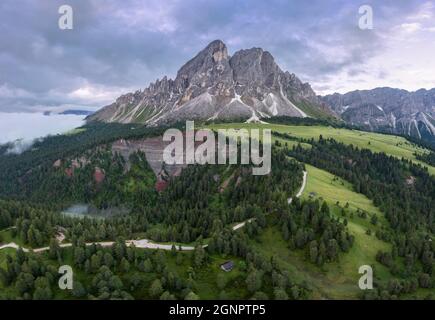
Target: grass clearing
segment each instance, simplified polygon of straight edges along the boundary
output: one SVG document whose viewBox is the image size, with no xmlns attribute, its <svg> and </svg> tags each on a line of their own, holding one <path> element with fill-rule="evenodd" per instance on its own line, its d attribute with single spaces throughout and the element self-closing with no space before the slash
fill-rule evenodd
<svg viewBox="0 0 435 320">
<path fill-rule="evenodd" d="M 318 139 L 321 134 L 325 138 L 332 138 L 340 142 L 347 144 L 352 144 L 361 148 L 371 149 L 374 152 L 382 152 L 400 158 L 405 158 L 411 160 L 415 163 L 427 167 L 430 174 L 435 174 L 435 167 L 429 165 L 416 159 L 414 153 L 427 153 L 428 150 L 415 145 L 408 141 L 403 137 L 362 131 L 345 129 L 339 129 L 331 127 L 321 126 L 303 126 L 272 124 L 244 123 L 229 123 L 227 124 L 217 124 L 209 125 L 208 128 L 215 129 L 228 129 L 232 128 L 237 129 L 270 129 L 277 132 L 289 134 L 296 137 L 309 139 L 311 138 Z"/>
<path fill-rule="evenodd" d="M 326 200 L 328 204 L 335 205 L 337 201 L 344 205 L 349 202 L 349 209 L 355 210 L 360 209 L 370 213 L 381 214 L 378 208 L 373 205 L 373 202 L 364 195 L 352 191 L 352 185 L 348 182 L 330 173 L 307 164 L 304 164 L 308 173 L 306 187 L 302 195 L 305 198 L 309 198 L 311 193 L 315 193 L 315 197 L 321 197 Z"/>
<path fill-rule="evenodd" d="M 27 247 L 30 245 L 25 245 L 22 240 L 18 237 L 14 237 L 12 234 L 12 229 L 5 229 L 7 230 L 0 231 L 0 238 L 1 238 L 3 243 L 6 244 L 11 243 L 13 242 L 22 247 Z"/>
<path fill-rule="evenodd" d="M 229 299 L 248 299 L 251 295 L 247 292 L 245 283 L 246 273 L 242 268 L 243 260 L 237 257 L 218 255 L 210 255 L 208 263 L 199 268 L 193 268 L 193 252 L 176 252 L 182 255 L 181 264 L 171 252 L 162 251 L 164 254 L 164 264 L 173 274 L 188 280 L 191 275 L 195 282 L 194 292 L 203 300 L 220 299 L 221 290 L 225 292 L 224 298 Z M 118 270 L 113 273 L 121 278 L 125 286 L 128 286 L 130 277 L 134 274 L 138 274 L 142 281 L 142 285 L 132 292 L 136 299 L 152 299 L 149 295 L 149 289 L 153 281 L 162 277 L 162 275 L 154 271 L 150 272 L 140 272 L 132 263 L 130 271 L 126 273 Z M 83 270 L 74 267 L 74 279 L 89 288 L 89 286 L 96 274 L 95 272 L 87 273 Z M 73 259 L 74 261 L 72 248 L 65 248 L 63 251 L 63 259 L 61 264 L 66 264 L 74 266 Z M 64 291 L 54 287 L 53 293 L 55 299 L 75 299 L 68 290 Z M 229 260 L 234 261 L 234 269 L 230 272 L 221 271 L 220 265 Z M 10 249 L 0 251 L 0 267 L 4 267 L 3 262 L 6 258 L 7 253 L 15 254 L 15 250 Z M 47 263 L 58 268 L 60 262 L 49 259 L 47 253 L 40 254 Z M 217 287 L 217 277 L 220 273 L 225 280 L 225 286 L 222 290 Z M 136 249 L 136 254 L 141 257 L 147 252 L 156 252 L 155 250 L 147 249 Z M 0 282 L 0 296 L 3 289 Z M 14 288 L 12 287 L 7 289 L 13 292 Z"/>
<path fill-rule="evenodd" d="M 64 135 L 69 136 L 75 135 L 86 131 L 86 128 L 77 128 L 70 130 L 64 133 Z"/>
<path fill-rule="evenodd" d="M 306 187 L 302 196 L 304 198 L 309 198 L 311 193 L 315 193 L 317 197 L 322 197 L 328 204 L 332 210 L 333 214 L 341 219 L 347 218 L 349 231 L 355 238 L 354 244 L 349 253 L 344 255 L 339 264 L 336 265 L 337 275 L 339 278 L 341 271 L 345 275 L 356 273 L 359 267 L 364 264 L 374 266 L 375 271 L 377 276 L 381 279 L 388 277 L 389 273 L 387 269 L 375 260 L 376 253 L 380 250 L 387 251 L 391 251 L 391 245 L 376 238 L 373 231 L 371 236 L 366 234 L 367 229 L 375 231 L 382 226 L 388 226 L 388 223 L 378 208 L 374 206 L 372 201 L 362 194 L 352 191 L 352 185 L 345 181 L 327 172 L 319 169 L 312 166 L 306 165 L 306 169 L 308 173 Z M 376 226 L 370 223 L 370 216 L 376 214 L 378 218 L 378 222 Z M 358 217 L 356 212 L 358 210 L 367 212 L 367 218 Z M 342 217 L 342 210 L 346 203 L 350 204 L 346 210 L 346 217 Z M 340 204 L 337 206 L 337 200 Z"/>
<path fill-rule="evenodd" d="M 316 266 L 308 261 L 306 250 L 290 250 L 277 227 L 267 227 L 259 237 L 259 241 L 253 243 L 257 250 L 270 257 L 275 256 L 285 268 L 299 281 L 306 281 L 312 290 L 314 299 L 357 299 L 361 291 L 358 286 L 358 280 L 361 276 L 358 272 L 360 265 L 369 265 L 373 267 L 375 277 L 386 282 L 391 276 L 387 268 L 378 263 L 375 258 L 377 250 L 391 250 L 391 245 L 376 238 L 373 233 L 369 236 L 365 233 L 368 228 L 374 231 L 386 222 L 378 208 L 373 205 L 372 201 L 363 195 L 352 191 L 352 187 L 349 183 L 338 178 L 334 179 L 334 175 L 306 164 L 306 169 L 308 173 L 306 187 L 302 195 L 303 200 L 311 197 L 320 198 L 328 203 L 334 215 L 343 220 L 342 209 L 348 201 L 349 206 L 345 209 L 349 232 L 356 238 L 350 252 L 342 253 L 338 262 L 328 263 L 321 267 Z M 370 224 L 370 214 L 375 214 L 380 218 L 377 227 Z M 356 213 L 358 209 L 367 212 L 368 216 L 366 219 L 358 217 Z M 349 217 L 352 211 L 353 218 Z"/>
</svg>

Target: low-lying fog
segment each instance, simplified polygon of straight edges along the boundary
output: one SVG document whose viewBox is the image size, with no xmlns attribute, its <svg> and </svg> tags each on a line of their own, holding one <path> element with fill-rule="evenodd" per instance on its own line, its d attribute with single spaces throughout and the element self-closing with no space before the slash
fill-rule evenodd
<svg viewBox="0 0 435 320">
<path fill-rule="evenodd" d="M 80 126 L 84 124 L 84 115 L 61 115 L 55 114 L 47 116 L 41 113 L 8 113 L 0 112 L 0 145 L 9 142 L 15 142 L 13 147 L 7 151 L 11 153 L 19 153 L 30 147 L 35 139 L 44 137 L 50 134 L 56 134 L 63 133 Z"/>
</svg>

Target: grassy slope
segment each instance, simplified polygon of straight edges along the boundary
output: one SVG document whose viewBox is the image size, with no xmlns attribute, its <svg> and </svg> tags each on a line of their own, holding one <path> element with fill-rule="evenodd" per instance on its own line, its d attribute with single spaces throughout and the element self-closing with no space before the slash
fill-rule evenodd
<svg viewBox="0 0 435 320">
<path fill-rule="evenodd" d="M 377 239 L 373 234 L 370 236 L 365 233 L 367 229 L 375 230 L 382 224 L 387 225 L 386 221 L 383 217 L 381 213 L 366 196 L 352 191 L 352 186 L 348 183 L 340 179 L 333 180 L 334 176 L 327 172 L 307 165 L 308 176 L 307 185 L 302 197 L 307 198 L 312 191 L 327 201 L 335 215 L 343 219 L 341 212 L 342 206 L 349 202 L 349 213 L 354 211 L 353 218 L 347 213 L 348 227 L 349 231 L 355 238 L 354 245 L 348 254 L 343 255 L 339 263 L 330 265 L 328 275 L 330 279 L 335 279 L 335 282 L 341 283 L 350 283 L 356 288 L 357 278 L 359 280 L 358 267 L 365 264 L 374 266 L 375 275 L 381 279 L 389 278 L 389 273 L 385 267 L 376 262 L 375 257 L 378 250 L 390 250 L 390 244 Z M 355 212 L 358 209 L 366 211 L 368 215 L 375 214 L 379 217 L 379 222 L 377 227 L 373 226 L 369 221 L 369 216 L 367 219 L 359 218 Z M 338 200 L 340 202 L 339 206 L 335 205 Z"/>
<path fill-rule="evenodd" d="M 275 255 L 294 277 L 301 281 L 305 280 L 313 290 L 314 298 L 356 298 L 360 291 L 357 286 L 358 276 L 358 267 L 363 264 L 368 264 L 374 266 L 375 277 L 385 280 L 390 277 L 388 270 L 375 261 L 375 255 L 378 250 L 385 250 L 389 249 L 389 244 L 379 240 L 373 235 L 369 236 L 364 233 L 369 228 L 375 230 L 368 219 L 361 219 L 355 213 L 353 218 L 347 217 L 349 230 L 355 237 L 355 242 L 350 252 L 341 255 L 339 262 L 328 264 L 320 268 L 306 261 L 305 253 L 300 251 L 290 251 L 279 230 L 272 228 L 266 229 L 262 234 L 259 242 L 253 242 L 257 249 L 266 255 Z M 369 148 L 376 152 L 382 151 L 395 156 L 409 158 L 416 162 L 413 152 L 422 150 L 412 145 L 403 138 L 379 134 L 315 126 L 295 126 L 273 125 L 243 124 L 224 124 L 211 126 L 215 128 L 270 128 L 276 131 L 289 133 L 295 136 L 306 138 L 317 138 L 321 133 L 325 138 L 330 137 L 348 144 L 352 143 L 360 147 Z M 369 199 L 363 195 L 353 192 L 350 184 L 340 179 L 333 180 L 333 175 L 325 171 L 307 165 L 308 181 L 302 198 L 307 198 L 311 192 L 315 192 L 317 197 L 321 197 L 329 203 L 334 214 L 341 218 L 341 208 L 347 201 L 349 205 L 348 211 L 364 210 L 370 214 L 377 213 L 381 225 L 386 223 L 382 215 Z M 226 258 L 214 256 L 210 265 L 196 272 L 197 292 L 202 299 L 217 298 L 219 291 L 216 287 L 216 276 L 220 271 L 219 266 Z M 246 292 L 239 292 L 244 285 L 238 282 L 243 281 L 242 273 L 236 269 L 224 275 L 228 278 L 228 285 L 225 290 L 231 300 L 246 297 Z M 174 259 L 168 258 L 167 262 L 169 268 L 184 276 L 191 265 L 191 261 L 188 257 L 180 267 L 175 264 Z M 4 262 L 5 250 L 0 254 L 0 266 Z M 64 297 L 62 293 L 57 292 L 56 297 Z M 89 281 L 86 276 L 82 275 L 84 282 Z M 431 167 L 430 171 L 435 174 L 435 168 Z M 336 201 L 340 202 L 339 206 L 335 205 Z M 288 141 L 290 146 L 294 142 Z M 238 258 L 231 258 L 237 262 Z M 142 295 L 146 299 L 145 291 Z"/>
<path fill-rule="evenodd" d="M 313 291 L 313 298 L 318 299 L 324 298 L 347 299 L 357 298 L 360 291 L 357 286 L 359 276 L 358 267 L 363 264 L 368 264 L 374 266 L 375 276 L 386 281 L 390 276 L 386 268 L 378 264 L 374 258 L 378 250 L 388 250 L 389 244 L 377 240 L 375 236 L 369 236 L 365 234 L 367 228 L 376 229 L 370 224 L 368 219 L 361 219 L 355 213 L 353 218 L 347 217 L 349 230 L 355 237 L 355 242 L 350 252 L 341 255 L 340 261 L 336 263 L 330 263 L 320 268 L 306 261 L 305 253 L 301 251 L 290 251 L 282 237 L 280 231 L 272 227 L 265 230 L 260 237 L 261 241 L 253 243 L 259 251 L 268 256 L 276 256 L 282 264 L 298 282 L 305 281 Z M 317 197 L 322 198 L 330 204 L 334 214 L 341 218 L 341 208 L 347 201 L 349 205 L 348 211 L 365 210 L 369 215 L 375 213 L 380 217 L 380 223 L 385 223 L 379 210 L 363 195 L 351 191 L 351 185 L 340 179 L 334 179 L 333 175 L 317 168 L 306 165 L 308 173 L 307 185 L 302 197 L 307 199 L 311 192 L 315 192 Z M 203 299 L 217 299 L 220 291 L 216 286 L 216 275 L 222 272 L 227 280 L 227 287 L 224 289 L 229 299 L 242 299 L 250 296 L 245 291 L 244 279 L 245 274 L 236 267 L 231 273 L 223 273 L 218 266 L 229 258 L 237 263 L 241 259 L 230 257 L 212 256 L 209 265 L 195 271 L 196 293 Z M 192 265 L 190 253 L 186 253 L 182 265 L 177 265 L 174 258 L 168 253 L 166 262 L 169 269 L 183 277 L 187 277 L 189 269 Z M 147 288 L 156 275 L 152 274 L 142 274 L 146 289 L 135 291 L 136 298 L 148 299 Z M 93 277 L 77 271 L 77 279 L 83 283 L 89 283 Z M 71 299 L 69 294 L 55 289 L 55 295 L 57 299 Z M 67 252 L 67 261 L 72 258 L 68 249 Z M 339 206 L 335 205 L 338 200 L 340 202 Z M 0 255 L 0 265 L 2 260 L 2 255 Z"/>
<path fill-rule="evenodd" d="M 242 260 L 242 259 L 234 257 L 225 257 L 217 255 L 211 255 L 209 264 L 195 271 L 196 292 L 201 299 L 209 300 L 212 299 L 218 299 L 221 289 L 217 288 L 217 274 L 221 274 L 225 277 L 226 287 L 222 290 L 225 291 L 227 299 L 245 299 L 249 298 L 249 294 L 246 290 L 246 286 L 245 281 L 246 275 L 244 271 L 241 271 L 238 265 Z M 189 269 L 192 265 L 191 259 L 189 254 L 186 254 L 182 265 L 180 267 L 174 263 L 174 259 L 167 259 L 168 267 L 173 271 L 187 278 Z M 230 272 L 221 271 L 220 265 L 229 260 L 235 261 L 235 268 Z"/>
<path fill-rule="evenodd" d="M 428 167 L 430 173 L 435 175 L 435 167 L 430 166 L 416 159 L 413 152 L 423 153 L 428 151 L 414 145 L 402 137 L 347 129 L 338 129 L 330 127 L 320 126 L 291 126 L 276 124 L 259 124 L 253 123 L 249 124 L 245 123 L 237 123 L 235 124 L 223 124 L 211 125 L 208 127 L 215 129 L 224 128 L 228 129 L 233 128 L 237 129 L 244 128 L 250 129 L 255 128 L 263 129 L 268 128 L 274 131 L 291 134 L 296 137 L 305 138 L 313 138 L 318 139 L 320 134 L 325 138 L 333 138 L 338 141 L 348 144 L 352 144 L 361 148 L 365 148 L 370 149 L 374 152 L 382 152 L 400 158 L 404 157 L 422 165 Z"/>
<path fill-rule="evenodd" d="M 244 280 L 246 276 L 245 272 L 240 270 L 239 264 L 242 260 L 236 257 L 226 257 L 215 255 L 210 256 L 209 264 L 199 268 L 192 269 L 192 252 L 182 252 L 183 258 L 182 263 L 178 265 L 174 256 L 169 252 L 165 252 L 165 264 L 170 271 L 184 279 L 188 279 L 190 274 L 194 274 L 195 284 L 194 292 L 203 300 L 214 299 L 219 299 L 220 291 L 216 284 L 217 275 L 221 274 L 225 277 L 226 286 L 224 290 L 228 299 L 248 299 L 249 295 L 246 290 Z M 138 273 L 142 280 L 142 285 L 132 293 L 136 299 L 152 299 L 149 295 L 149 287 L 154 280 L 160 278 L 160 275 L 153 272 L 148 273 L 138 271 L 132 264 L 129 273 L 114 272 L 122 279 L 124 284 L 128 285 L 129 281 L 128 278 L 134 273 Z M 92 280 L 95 274 L 88 274 L 81 270 L 74 269 L 75 279 L 88 287 Z M 73 299 L 73 296 L 67 291 L 63 291 L 56 288 L 54 294 L 56 299 Z M 220 265 L 229 259 L 235 262 L 235 268 L 230 272 L 225 272 L 220 269 Z M 72 258 L 72 251 L 69 249 L 65 249 L 65 260 L 63 263 L 73 265 Z M 137 248 L 137 255 L 143 255 L 144 250 Z M 57 267 L 59 263 L 49 260 Z"/>
<path fill-rule="evenodd" d="M 12 234 L 12 230 L 8 229 L 10 230 L 4 230 L 0 231 L 2 242 L 5 243 L 5 244 L 14 242 L 20 246 L 25 247 L 29 247 L 29 245 L 25 245 L 22 240 L 18 237 L 13 237 Z"/>
<path fill-rule="evenodd" d="M 76 128 L 74 129 L 73 129 L 64 133 L 64 135 L 70 136 L 73 135 L 81 133 L 87 130 L 84 128 Z"/>
<path fill-rule="evenodd" d="M 333 116 L 321 110 L 316 106 L 313 105 L 307 101 L 301 101 L 299 102 L 294 102 L 295 105 L 300 109 L 305 112 L 308 116 L 313 117 L 319 119 L 327 119 L 334 120 L 338 121 Z"/>
<path fill-rule="evenodd" d="M 375 277 L 381 280 L 388 280 L 391 276 L 388 269 L 376 262 L 375 257 L 378 250 L 386 250 L 390 249 L 390 244 L 379 240 L 375 237 L 373 232 L 371 236 L 366 234 L 367 229 L 374 231 L 382 225 L 389 226 L 379 209 L 375 207 L 370 199 L 353 191 L 349 183 L 338 178 L 334 180 L 334 176 L 326 171 L 307 165 L 308 177 L 307 185 L 302 198 L 308 198 L 311 192 L 315 192 L 317 197 L 324 199 L 330 204 L 333 214 L 343 219 L 342 214 L 342 209 L 348 202 L 347 215 L 349 232 L 355 237 L 355 242 L 350 252 L 341 255 L 340 262 L 332 263 L 320 268 L 306 261 L 306 256 L 305 252 L 290 251 L 277 228 L 267 228 L 260 237 L 260 242 L 254 244 L 257 249 L 267 255 L 279 257 L 282 264 L 299 280 L 305 280 L 314 290 L 314 298 L 356 298 L 361 292 L 357 285 L 359 277 L 358 270 L 359 266 L 366 264 L 373 266 Z M 402 137 L 352 130 L 318 126 L 290 126 L 274 124 L 220 124 L 211 126 L 213 129 L 224 128 L 246 129 L 258 128 L 262 129 L 269 128 L 274 131 L 291 134 L 296 137 L 318 139 L 320 134 L 325 138 L 331 138 L 344 143 L 370 149 L 374 152 L 382 152 L 400 158 L 404 157 L 418 163 L 423 163 L 415 159 L 414 152 L 428 152 L 412 144 Z M 379 219 L 378 226 L 373 226 L 370 222 L 370 214 L 376 214 Z M 368 219 L 359 218 L 356 213 L 357 208 L 368 213 Z M 283 145 L 286 141 L 290 148 L 296 142 L 273 137 L 273 140 L 279 140 Z M 430 173 L 435 174 L 435 168 L 422 164 L 428 167 Z M 350 212 L 354 212 L 353 218 L 350 218 Z M 335 205 L 338 200 L 340 205 Z"/>
<path fill-rule="evenodd" d="M 374 231 L 382 224 L 387 225 L 381 213 L 366 196 L 352 191 L 352 186 L 347 182 L 313 166 L 305 165 L 308 172 L 307 185 L 302 196 L 304 198 L 309 198 L 310 193 L 314 192 L 316 197 L 326 200 L 330 206 L 334 215 L 343 219 L 341 212 L 343 207 L 348 203 L 347 214 L 349 232 L 355 237 L 355 244 L 348 253 L 342 254 L 339 263 L 330 263 L 320 268 L 306 261 L 306 253 L 299 251 L 290 251 L 278 230 L 274 228 L 267 228 L 260 238 L 260 242 L 253 244 L 264 254 L 278 257 L 282 264 L 300 281 L 304 280 L 312 287 L 314 294 L 313 298 L 357 298 L 360 291 L 357 285 L 359 277 L 358 270 L 359 266 L 366 264 L 373 266 L 376 277 L 383 280 L 389 279 L 390 275 L 387 269 L 374 260 L 378 250 L 388 250 L 391 245 L 377 239 L 374 235 L 370 236 L 365 233 L 368 228 Z M 383 135 L 322 127 L 267 125 L 261 125 L 262 129 L 270 126 L 272 130 L 290 133 L 296 136 L 306 138 L 312 137 L 316 138 L 321 134 L 325 137 L 332 137 L 345 143 L 352 143 L 362 147 L 367 147 L 379 152 L 385 145 L 389 145 L 388 153 L 399 157 L 403 156 L 413 158 L 412 146 L 402 138 Z M 380 223 L 376 227 L 369 223 L 371 214 L 377 214 Z M 364 219 L 357 216 L 356 211 L 360 209 L 368 213 L 368 218 Z M 273 137 L 284 145 L 285 141 L 291 147 L 295 142 Z M 247 125 L 243 124 L 235 127 L 254 128 L 259 124 Z M 401 141 L 391 147 L 392 141 L 388 138 L 397 138 Z M 219 126 L 229 128 L 234 127 L 232 124 Z M 351 219 L 350 212 L 354 213 Z"/>
<path fill-rule="evenodd" d="M 313 290 L 313 298 L 353 299 L 358 297 L 361 292 L 358 287 L 359 276 L 358 271 L 359 266 L 366 264 L 373 266 L 375 277 L 384 280 L 388 279 L 390 275 L 387 269 L 374 260 L 378 250 L 388 250 L 390 245 L 377 239 L 374 235 L 369 236 L 364 233 L 368 228 L 375 230 L 374 226 L 369 223 L 369 219 L 361 219 L 354 213 L 354 217 L 350 218 L 349 213 L 358 209 L 363 210 L 371 214 L 376 213 L 380 219 L 380 223 L 386 223 L 379 211 L 368 198 L 363 195 L 351 191 L 351 185 L 340 179 L 333 181 L 334 176 L 325 171 L 310 166 L 306 166 L 308 173 L 307 185 L 302 197 L 308 199 L 310 192 L 315 192 L 317 197 L 322 198 L 327 201 L 335 215 L 341 218 L 341 207 L 349 202 L 347 219 L 349 231 L 355 238 L 355 243 L 349 252 L 341 255 L 339 262 L 330 263 L 320 268 L 306 261 L 305 251 L 290 251 L 280 232 L 275 228 L 269 228 L 261 235 L 259 243 L 254 243 L 258 250 L 267 255 L 276 256 L 287 270 L 300 281 L 305 280 Z M 340 201 L 339 207 L 335 204 Z"/>
</svg>

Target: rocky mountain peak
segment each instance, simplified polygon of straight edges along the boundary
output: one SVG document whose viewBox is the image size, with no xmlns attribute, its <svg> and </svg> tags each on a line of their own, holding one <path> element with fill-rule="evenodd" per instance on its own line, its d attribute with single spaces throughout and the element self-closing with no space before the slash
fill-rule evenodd
<svg viewBox="0 0 435 320">
<path fill-rule="evenodd" d="M 412 93 L 402 89 L 383 87 L 370 90 L 358 90 L 349 92 L 345 94 L 340 94 L 336 93 L 322 97 L 322 100 L 338 113 L 339 113 L 346 122 L 372 130 L 389 132 L 398 134 L 402 134 L 424 139 L 430 141 L 435 141 L 435 89 L 429 90 L 421 89 Z"/>
<path fill-rule="evenodd" d="M 191 79 L 199 75 L 207 75 L 211 72 L 216 71 L 222 71 L 229 66 L 228 61 L 229 57 L 226 45 L 220 40 L 216 40 L 211 43 L 194 57 L 181 67 L 177 74 L 176 81 L 187 79 Z"/>
<path fill-rule="evenodd" d="M 190 119 L 194 120 L 235 119 L 245 118 L 249 121 L 257 121 L 261 118 L 283 115 L 299 117 L 307 116 L 305 109 L 318 115 L 330 116 L 334 114 L 323 105 L 309 85 L 303 83 L 293 74 L 282 71 L 275 61 L 271 53 L 260 48 L 255 48 L 239 50 L 231 58 L 225 44 L 220 40 L 215 40 L 209 44 L 194 57 L 182 66 L 177 73 L 175 80 L 164 78 L 155 82 L 138 94 L 128 94 L 119 99 L 114 103 L 103 108 L 87 120 L 113 122 L 143 122 L 151 124 L 158 124 Z"/>
<path fill-rule="evenodd" d="M 209 52 L 211 52 L 214 62 L 217 63 L 221 62 L 222 60 L 226 60 L 230 57 L 228 57 L 228 53 L 226 45 L 220 40 L 215 40 L 208 45 L 205 50 L 207 50 L 208 48 Z"/>
<path fill-rule="evenodd" d="M 234 71 L 234 78 L 235 82 L 241 85 L 245 85 L 248 83 L 256 83 L 263 84 L 269 87 L 272 87 L 282 72 L 275 62 L 273 56 L 268 51 L 264 51 L 260 48 L 253 48 L 251 49 L 241 50 L 236 52 L 230 60 L 230 64 Z"/>
<path fill-rule="evenodd" d="M 182 104 L 198 96 L 203 93 L 204 88 L 208 88 L 214 92 L 218 89 L 216 87 L 219 83 L 223 83 L 228 87 L 232 82 L 232 72 L 229 63 L 229 58 L 226 45 L 220 40 L 216 40 L 211 43 L 183 66 L 180 69 L 175 80 L 175 85 L 179 92 L 185 91 L 183 97 L 178 104 Z"/>
</svg>

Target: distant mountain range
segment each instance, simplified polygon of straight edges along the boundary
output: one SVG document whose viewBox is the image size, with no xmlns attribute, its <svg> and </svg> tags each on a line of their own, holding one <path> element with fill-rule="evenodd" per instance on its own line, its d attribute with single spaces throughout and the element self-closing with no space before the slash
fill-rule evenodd
<svg viewBox="0 0 435 320">
<path fill-rule="evenodd" d="M 135 122 L 153 125 L 166 124 L 184 120 L 241 120 L 251 122 L 276 116 L 310 117 L 317 118 L 340 118 L 349 124 L 355 125 L 368 130 L 407 135 L 435 142 L 435 89 L 429 90 L 422 89 L 415 92 L 389 88 L 380 88 L 323 96 L 317 96 L 308 83 L 303 83 L 296 75 L 281 70 L 270 53 L 260 48 L 254 48 L 237 51 L 233 56 L 229 55 L 225 43 L 216 39 L 178 70 L 175 81 L 166 77 L 151 84 L 145 89 L 123 95 L 111 104 L 87 117 L 88 121 L 131 123 Z"/>
<path fill-rule="evenodd" d="M 389 88 L 377 88 L 372 90 L 360 90 L 354 91 L 344 94 L 334 94 L 321 97 L 321 100 L 331 107 L 345 121 L 350 124 L 359 126 L 369 130 L 387 132 L 412 136 L 420 139 L 435 141 L 435 89 L 427 90 L 423 89 L 413 92 L 409 92 L 404 90 Z"/>
<path fill-rule="evenodd" d="M 333 113 L 316 95 L 308 83 L 303 83 L 293 74 L 281 70 L 270 53 L 260 48 L 255 48 L 237 51 L 233 56 L 229 56 L 226 45 L 220 39 L 212 42 L 179 70 L 174 81 L 166 77 L 157 81 L 144 90 L 126 94 L 120 97 L 114 102 L 89 117 L 89 121 L 120 122 L 124 123 L 137 122 L 155 124 L 169 123 L 185 119 L 206 120 L 243 119 L 249 121 L 257 121 L 261 118 L 283 115 L 298 117 L 332 117 Z"/>
<path fill-rule="evenodd" d="M 85 110 L 66 110 L 62 112 L 59 114 L 66 115 L 82 115 L 86 116 L 90 115 L 94 113 L 93 111 Z"/>
<path fill-rule="evenodd" d="M 43 112 L 45 113 L 43 114 L 48 116 L 53 114 L 66 115 L 79 115 L 88 116 L 94 113 L 92 112 L 94 111 L 84 110 L 78 110 L 70 109 L 58 113 L 54 113 L 50 111 Z"/>
</svg>

